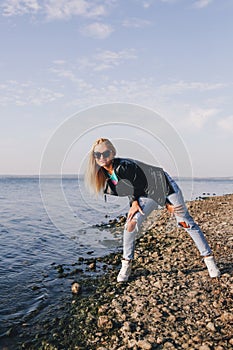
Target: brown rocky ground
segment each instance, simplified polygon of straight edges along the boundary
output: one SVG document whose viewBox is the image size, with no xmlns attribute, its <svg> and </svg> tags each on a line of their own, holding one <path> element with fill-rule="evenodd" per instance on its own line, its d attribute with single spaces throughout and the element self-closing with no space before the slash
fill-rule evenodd
<svg viewBox="0 0 233 350">
<path fill-rule="evenodd" d="M 149 218 L 143 234 L 138 241 L 132 275 L 127 284 L 116 284 L 116 278 L 120 265 L 121 254 L 112 255 L 103 259 L 96 259 L 93 266 L 105 263 L 109 266 L 103 276 L 85 282 L 80 282 L 77 274 L 76 281 L 82 284 L 82 292 L 74 295 L 72 301 L 63 308 L 63 315 L 52 320 L 43 322 L 34 330 L 37 334 L 31 334 L 34 338 L 21 344 L 21 349 L 39 349 L 43 350 L 54 349 L 116 350 L 134 349 L 175 349 L 224 350 L 233 348 L 233 307 L 232 303 L 233 287 L 233 250 L 233 194 L 220 197 L 213 197 L 188 203 L 189 208 L 192 215 L 202 228 L 214 252 L 215 257 L 222 274 L 218 280 L 209 278 L 207 270 L 192 241 L 184 230 L 176 227 L 175 223 L 166 210 L 157 211 Z M 87 293 L 88 288 L 93 292 Z"/>
</svg>

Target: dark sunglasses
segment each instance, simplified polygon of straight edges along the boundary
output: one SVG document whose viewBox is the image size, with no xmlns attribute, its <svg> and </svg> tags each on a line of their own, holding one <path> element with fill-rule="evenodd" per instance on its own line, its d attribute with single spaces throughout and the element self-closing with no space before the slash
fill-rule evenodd
<svg viewBox="0 0 233 350">
<path fill-rule="evenodd" d="M 102 153 L 100 152 L 93 152 L 94 158 L 100 159 L 102 155 L 104 159 L 105 158 L 108 158 L 110 155 L 112 151 L 111 150 L 107 150 Z"/>
</svg>

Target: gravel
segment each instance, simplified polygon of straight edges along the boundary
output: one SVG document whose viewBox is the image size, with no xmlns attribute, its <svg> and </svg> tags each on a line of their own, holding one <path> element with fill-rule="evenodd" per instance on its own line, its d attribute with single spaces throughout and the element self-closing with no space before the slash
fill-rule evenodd
<svg viewBox="0 0 233 350">
<path fill-rule="evenodd" d="M 55 309 L 53 317 L 40 323 L 17 348 L 22 349 L 56 350 L 65 349 L 69 350 L 82 349 L 111 350 L 142 349 L 146 350 L 155 349 L 178 349 L 219 350 L 232 349 L 233 343 L 233 311 L 232 300 L 233 288 L 232 263 L 233 231 L 233 194 L 219 197 L 211 197 L 194 201 L 188 203 L 189 211 L 202 228 L 214 252 L 215 258 L 221 271 L 221 277 L 211 279 L 201 257 L 190 238 L 185 231 L 177 227 L 174 220 L 165 209 L 153 213 L 147 220 L 147 225 L 137 243 L 136 254 L 130 279 L 127 284 L 120 284 L 115 281 L 120 267 L 121 254 L 111 255 L 102 259 L 96 259 L 95 266 L 105 263 L 108 267 L 102 276 L 79 282 L 77 275 L 75 281 L 78 292 L 74 293 L 70 301 L 63 308 L 63 313 L 57 318 Z M 89 285 L 93 287 L 91 292 L 85 293 Z"/>
</svg>

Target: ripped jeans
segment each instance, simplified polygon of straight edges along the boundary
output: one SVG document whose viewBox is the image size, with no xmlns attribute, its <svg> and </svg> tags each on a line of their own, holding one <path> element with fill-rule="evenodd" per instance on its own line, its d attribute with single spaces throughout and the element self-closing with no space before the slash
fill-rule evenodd
<svg viewBox="0 0 233 350">
<path fill-rule="evenodd" d="M 195 222 L 192 217 L 189 213 L 184 200 L 182 193 L 180 189 L 174 180 L 169 176 L 170 182 L 175 192 L 167 197 L 168 202 L 173 206 L 174 210 L 174 215 L 176 219 L 178 226 L 184 228 L 186 232 L 190 235 L 200 253 L 201 256 L 207 256 L 212 254 L 211 250 L 205 237 L 201 229 Z M 131 232 L 127 232 L 127 221 L 126 223 L 123 235 L 123 259 L 130 260 L 134 258 L 135 242 L 137 233 L 139 232 L 142 223 L 153 210 L 158 209 L 158 205 L 153 199 L 142 197 L 139 198 L 139 203 L 143 211 L 144 215 L 138 212 L 135 215 L 133 219 L 131 219 L 135 221 L 135 229 Z"/>
</svg>

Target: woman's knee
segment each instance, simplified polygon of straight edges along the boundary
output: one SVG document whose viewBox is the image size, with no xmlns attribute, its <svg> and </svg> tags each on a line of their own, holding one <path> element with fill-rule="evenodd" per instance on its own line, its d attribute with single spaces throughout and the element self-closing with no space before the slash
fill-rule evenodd
<svg viewBox="0 0 233 350">
<path fill-rule="evenodd" d="M 133 232 L 135 230 L 137 223 L 137 221 L 135 220 L 130 220 L 132 221 L 127 222 L 125 226 L 125 228 L 127 231 L 128 232 Z"/>
</svg>

